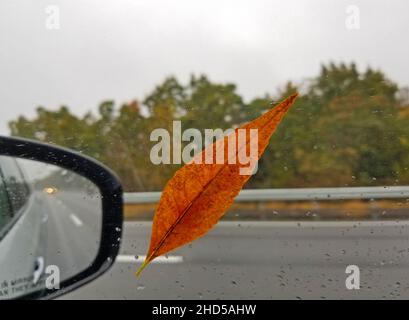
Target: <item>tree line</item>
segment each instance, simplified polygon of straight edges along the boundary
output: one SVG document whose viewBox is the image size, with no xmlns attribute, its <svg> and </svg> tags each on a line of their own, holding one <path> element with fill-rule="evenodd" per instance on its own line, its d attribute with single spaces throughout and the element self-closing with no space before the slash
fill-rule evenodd
<svg viewBox="0 0 409 320">
<path fill-rule="evenodd" d="M 214 83 L 205 75 L 191 76 L 187 84 L 182 84 L 176 77 L 168 77 L 141 101 L 137 100 L 117 106 L 114 101 L 105 101 L 100 104 L 97 113 L 89 112 L 84 116 L 74 115 L 66 105 L 54 110 L 42 106 L 37 108 L 35 117 L 31 120 L 22 115 L 9 123 L 11 135 L 33 139 L 74 149 L 97 159 L 113 169 L 121 179 L 126 191 L 160 191 L 180 165 L 153 165 L 149 156 L 152 146 L 158 142 L 150 141 L 150 133 L 157 128 L 163 128 L 171 132 L 173 120 L 180 120 L 184 129 L 226 129 L 236 127 L 259 116 L 277 102 L 295 92 L 301 93 L 296 103 L 279 127 L 259 164 L 257 174 L 252 177 L 246 188 L 321 187 L 396 185 L 409 184 L 409 114 L 408 91 L 386 77 L 383 72 L 369 68 L 360 73 L 355 64 L 331 63 L 322 66 L 318 75 L 299 86 L 289 82 L 278 93 L 262 95 L 246 102 L 233 83 Z"/>
</svg>

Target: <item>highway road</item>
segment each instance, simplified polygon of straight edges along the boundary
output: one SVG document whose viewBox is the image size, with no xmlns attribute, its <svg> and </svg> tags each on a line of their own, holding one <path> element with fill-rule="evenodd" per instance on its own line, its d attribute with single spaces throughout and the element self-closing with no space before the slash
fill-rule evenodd
<svg viewBox="0 0 409 320">
<path fill-rule="evenodd" d="M 42 191 L 34 191 L 27 204 L 23 209 L 19 218 L 1 242 L 0 251 L 1 266 L 0 271 L 0 299 L 21 296 L 32 291 L 33 278 L 39 287 L 45 284 L 38 282 L 40 276 L 44 277 L 48 266 L 55 265 L 59 267 L 61 280 L 64 280 L 77 274 L 87 268 L 94 259 L 98 251 L 101 233 L 101 219 L 102 215 L 101 202 L 98 197 L 84 196 L 85 192 L 73 192 L 69 190 L 62 190 L 54 194 L 48 194 Z"/>
<path fill-rule="evenodd" d="M 64 190 L 51 195 L 42 194 L 43 204 L 48 208 L 44 211 L 48 213 L 47 230 L 46 234 L 47 238 L 46 243 L 47 248 L 46 253 L 46 264 L 59 266 L 60 271 L 60 276 L 62 280 L 66 279 L 86 269 L 96 256 L 99 248 L 102 220 L 102 208 L 100 199 L 96 197 L 84 196 L 82 192 L 75 192 Z"/>
<path fill-rule="evenodd" d="M 148 245 L 151 224 L 147 222 L 126 222 L 121 253 L 112 269 L 99 279 L 76 291 L 62 297 L 62 299 L 322 299 L 383 299 L 409 298 L 409 222 L 389 221 L 343 222 L 221 222 L 209 234 L 191 244 L 160 258 L 146 268 L 140 277 L 136 278 L 134 273 L 142 262 Z M 346 288 L 345 281 L 348 276 L 345 272 L 348 265 L 357 265 L 360 270 L 360 290 L 350 290 Z"/>
</svg>

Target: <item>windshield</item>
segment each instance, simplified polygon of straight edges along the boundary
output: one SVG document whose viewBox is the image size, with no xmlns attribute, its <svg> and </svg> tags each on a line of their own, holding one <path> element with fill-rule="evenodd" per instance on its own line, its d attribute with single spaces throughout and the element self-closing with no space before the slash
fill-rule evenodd
<svg viewBox="0 0 409 320">
<path fill-rule="evenodd" d="M 119 176 L 125 191 L 125 220 L 121 251 L 111 271 L 91 284 L 68 294 L 65 298 L 96 299 L 267 299 L 409 298 L 406 270 L 409 262 L 409 46 L 404 35 L 409 26 L 407 1 L 374 1 L 365 0 L 328 2 L 324 0 L 302 1 L 133 1 L 56 1 L 52 4 L 8 1 L 0 2 L 0 82 L 8 85 L 0 87 L 0 133 L 63 146 L 93 157 L 109 167 Z M 157 257 L 138 277 L 134 275 L 146 258 L 151 238 L 152 224 L 162 192 L 170 179 L 196 155 L 207 146 L 247 123 L 263 116 L 282 101 L 296 93 L 298 97 L 267 143 L 257 165 L 235 200 L 214 228 L 196 240 Z M 29 198 L 30 188 L 1 174 L 2 164 L 0 160 L 0 231 Z M 185 190 L 186 199 L 203 182 L 199 172 L 183 184 L 175 184 L 174 190 Z M 235 185 L 227 175 L 216 190 L 229 190 Z M 19 188 L 20 197 L 8 198 L 7 188 Z M 58 190 L 45 185 L 44 193 L 59 196 Z M 173 204 L 176 211 L 185 201 L 181 195 Z M 225 200 L 208 195 L 208 205 Z M 82 186 L 81 193 L 87 194 L 87 186 Z"/>
</svg>

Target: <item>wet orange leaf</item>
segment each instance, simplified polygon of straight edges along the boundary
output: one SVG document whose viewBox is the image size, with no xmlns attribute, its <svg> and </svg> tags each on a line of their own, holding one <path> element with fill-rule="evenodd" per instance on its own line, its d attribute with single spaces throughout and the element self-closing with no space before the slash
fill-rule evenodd
<svg viewBox="0 0 409 320">
<path fill-rule="evenodd" d="M 157 257 L 194 240 L 208 232 L 219 220 L 229 208 L 237 195 L 251 176 L 251 174 L 243 175 L 240 169 L 244 166 L 238 162 L 232 165 L 229 159 L 240 151 L 240 145 L 236 143 L 237 148 L 234 155 L 227 150 L 229 136 L 234 135 L 238 140 L 238 129 L 245 129 L 248 133 L 252 129 L 257 129 L 258 135 L 258 141 L 257 160 L 261 157 L 274 131 L 296 99 L 298 94 L 294 94 L 263 115 L 235 130 L 230 135 L 218 140 L 198 154 L 194 159 L 203 159 L 201 165 L 192 161 L 181 168 L 169 181 L 164 189 L 154 217 L 150 245 L 145 261 L 136 274 L 139 275 L 146 265 Z M 213 161 L 213 164 L 206 164 L 204 160 L 206 152 L 213 150 L 213 156 L 217 155 L 216 151 L 223 142 L 224 154 L 223 162 Z M 252 141 L 247 133 L 245 142 L 242 146 L 249 152 Z"/>
</svg>

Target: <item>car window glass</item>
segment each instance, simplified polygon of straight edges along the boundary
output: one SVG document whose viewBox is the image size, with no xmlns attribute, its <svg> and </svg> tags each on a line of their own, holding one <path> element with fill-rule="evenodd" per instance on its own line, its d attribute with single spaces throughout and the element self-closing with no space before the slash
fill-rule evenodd
<svg viewBox="0 0 409 320">
<path fill-rule="evenodd" d="M 409 1 L 356 0 L 351 2 L 318 0 L 202 1 L 112 1 L 63 1 L 40 8 L 33 3 L 20 6 L 11 0 L 2 0 L 0 5 L 0 43 L 5 49 L 0 51 L 0 84 L 0 102 L 1 106 L 0 133 L 66 147 L 101 161 L 118 175 L 125 190 L 124 223 L 121 252 L 110 275 L 73 294 L 76 298 L 183 299 L 286 298 L 358 298 L 409 297 L 407 270 L 409 263 L 409 64 L 409 42 L 404 40 L 404 31 L 409 29 Z M 248 181 L 237 200 L 214 228 L 199 239 L 155 259 L 138 279 L 134 275 L 149 248 L 152 223 L 161 192 L 176 172 L 186 163 L 184 155 L 203 149 L 206 130 L 229 130 L 255 119 L 295 92 L 299 93 L 297 100 L 277 129 L 258 164 L 258 170 Z M 18 196 L 11 199 L 13 208 L 21 208 L 27 198 L 24 188 L 17 182 L 25 179 L 16 167 L 6 170 L 14 173 L 5 179 L 8 190 L 17 189 Z M 351 289 L 345 285 L 350 266 L 357 266 L 361 273 L 361 290 Z M 50 199 L 58 198 L 62 192 L 45 185 Z M 81 191 L 73 201 L 79 204 L 88 191 Z M 200 182 L 193 178 L 186 185 L 193 190 Z"/>
<path fill-rule="evenodd" d="M 12 216 L 12 213 L 9 200 L 2 173 L 0 167 L 0 237 L 3 232 L 3 229 L 7 224 L 10 220 Z"/>
<path fill-rule="evenodd" d="M 9 157 L 0 157 L 0 163 L 3 169 L 3 173 L 5 186 L 8 192 L 11 204 L 14 214 L 16 214 L 26 203 L 28 201 L 29 191 L 28 187 L 22 172 L 15 160 Z"/>
</svg>

